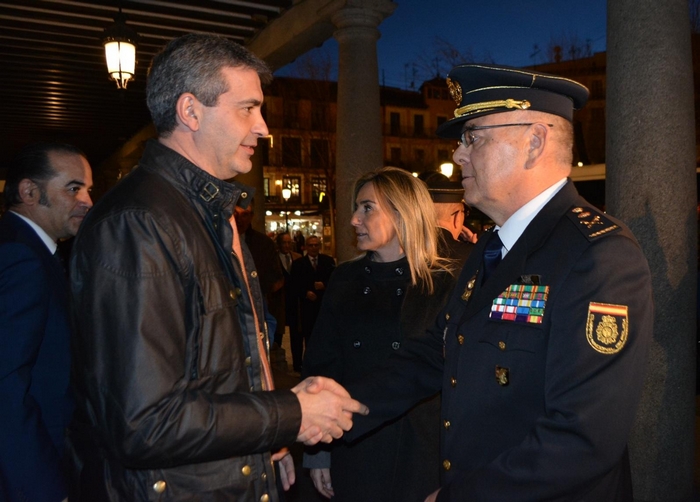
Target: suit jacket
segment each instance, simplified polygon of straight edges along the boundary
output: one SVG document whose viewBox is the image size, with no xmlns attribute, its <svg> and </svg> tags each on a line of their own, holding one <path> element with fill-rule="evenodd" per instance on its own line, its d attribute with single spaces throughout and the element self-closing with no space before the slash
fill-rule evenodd
<svg viewBox="0 0 700 502">
<path fill-rule="evenodd" d="M 438 252 L 441 257 L 446 257 L 455 260 L 457 269 L 460 270 L 474 247 L 473 243 L 455 240 L 450 231 L 442 227 L 438 227 L 439 229 L 441 238 L 438 242 Z"/>
<path fill-rule="evenodd" d="M 335 261 L 331 256 L 319 253 L 317 266 L 315 270 L 312 265 L 309 256 L 306 255 L 294 261 L 292 265 L 292 280 L 299 299 L 301 307 L 302 330 L 309 336 L 319 311 L 325 290 L 315 290 L 314 282 L 321 282 L 327 287 L 331 274 L 335 268 Z M 316 301 L 312 301 L 306 298 L 306 292 L 313 291 L 317 297 Z"/>
<path fill-rule="evenodd" d="M 0 221 L 0 403 L 0 499 L 11 501 L 59 501 L 66 497 L 61 460 L 63 453 L 64 431 L 72 416 L 73 402 L 69 389 L 70 355 L 70 329 L 68 307 L 68 288 L 66 276 L 59 261 L 53 257 L 41 239 L 29 225 L 13 213 L 7 211 Z"/>
<path fill-rule="evenodd" d="M 369 417 L 355 417 L 350 439 L 409 406 L 417 398 L 442 387 L 441 450 L 443 477 L 438 501 L 470 500 L 489 501 L 540 500 L 565 501 L 632 501 L 632 493 L 626 444 L 643 386 L 646 353 L 652 336 L 653 312 L 650 271 L 640 246 L 624 224 L 586 204 L 569 181 L 540 211 L 486 282 L 481 286 L 482 253 L 488 239 L 480 239 L 464 268 L 448 304 L 424 338 L 403 346 L 390 373 L 374 374 L 371 383 L 347 388 L 353 397 L 370 406 Z"/>
</svg>

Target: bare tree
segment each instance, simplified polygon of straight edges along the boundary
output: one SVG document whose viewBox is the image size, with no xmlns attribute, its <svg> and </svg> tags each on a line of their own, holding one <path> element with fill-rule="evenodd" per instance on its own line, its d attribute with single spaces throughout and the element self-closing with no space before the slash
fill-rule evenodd
<svg viewBox="0 0 700 502">
<path fill-rule="evenodd" d="M 560 62 L 566 60 L 574 60 L 592 56 L 591 41 L 589 40 L 582 42 L 576 33 L 568 32 L 570 33 L 562 33 L 557 36 L 552 36 L 545 50 L 545 56 L 548 62 Z"/>
<path fill-rule="evenodd" d="M 449 41 L 441 37 L 435 37 L 432 48 L 429 52 L 425 52 L 419 56 L 413 64 L 415 71 L 412 76 L 412 88 L 419 86 L 419 83 L 437 77 L 444 77 L 451 69 L 457 65 L 476 62 L 489 63 L 494 63 L 493 59 L 487 51 L 480 55 L 476 55 L 471 48 L 467 47 L 462 50 Z"/>
</svg>

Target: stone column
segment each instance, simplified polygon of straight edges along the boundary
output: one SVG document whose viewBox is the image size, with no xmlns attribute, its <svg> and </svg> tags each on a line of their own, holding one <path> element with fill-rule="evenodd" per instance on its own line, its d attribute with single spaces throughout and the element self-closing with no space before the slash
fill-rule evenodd
<svg viewBox="0 0 700 502">
<path fill-rule="evenodd" d="M 350 225 L 352 190 L 353 183 L 362 173 L 381 167 L 383 163 L 383 145 L 380 115 L 379 86 L 376 43 L 380 35 L 377 27 L 385 17 L 392 13 L 395 6 L 391 1 L 350 1 L 347 6 L 332 15 L 332 21 L 336 28 L 334 35 L 339 45 L 336 152 L 336 255 L 340 263 L 356 255 L 354 233 Z"/>
<path fill-rule="evenodd" d="M 627 223 L 638 238 L 650 264 L 653 280 L 655 311 L 654 338 L 649 357 L 644 393 L 630 445 L 635 501 L 666 502 L 690 500 L 693 488 L 695 391 L 697 252 L 695 151 L 693 81 L 688 0 L 608 0 L 607 87 L 607 173 L 606 188 L 607 210 Z"/>
</svg>

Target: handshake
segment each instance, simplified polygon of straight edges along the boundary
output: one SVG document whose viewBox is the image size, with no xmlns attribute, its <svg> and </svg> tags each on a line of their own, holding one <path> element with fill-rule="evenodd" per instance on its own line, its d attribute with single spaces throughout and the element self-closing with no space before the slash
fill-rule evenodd
<svg viewBox="0 0 700 502">
<path fill-rule="evenodd" d="M 365 405 L 353 399 L 343 387 L 332 379 L 321 377 L 309 377 L 291 389 L 296 395 L 301 405 L 302 417 L 301 425 L 297 440 L 307 445 L 313 445 L 319 442 L 329 443 L 342 436 L 344 432 L 352 428 L 352 413 L 368 414 L 369 410 Z"/>
</svg>

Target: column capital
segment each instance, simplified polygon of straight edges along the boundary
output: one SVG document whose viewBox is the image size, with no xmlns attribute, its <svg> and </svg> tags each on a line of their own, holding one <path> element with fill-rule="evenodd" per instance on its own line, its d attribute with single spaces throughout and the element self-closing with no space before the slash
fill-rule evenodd
<svg viewBox="0 0 700 502">
<path fill-rule="evenodd" d="M 397 5 L 392 0 L 346 0 L 345 5 L 332 14 L 331 20 L 337 29 L 366 27 L 364 28 L 375 28 L 387 17 L 392 14 Z"/>
</svg>

